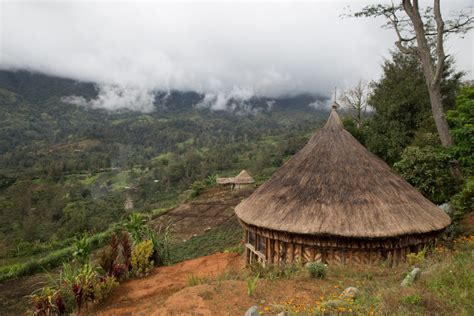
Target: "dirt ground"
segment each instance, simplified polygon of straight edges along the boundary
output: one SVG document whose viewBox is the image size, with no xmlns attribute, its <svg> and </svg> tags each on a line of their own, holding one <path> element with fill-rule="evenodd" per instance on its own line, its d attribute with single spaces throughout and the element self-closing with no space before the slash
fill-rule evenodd
<svg viewBox="0 0 474 316">
<path fill-rule="evenodd" d="M 474 234 L 474 212 L 471 212 L 464 216 L 464 218 L 460 221 L 459 226 L 460 228 L 463 232 L 464 233 L 468 235 L 470 234 Z"/>
<path fill-rule="evenodd" d="M 250 195 L 254 191 L 251 189 L 246 189 L 233 191 L 217 188 L 213 188 L 205 191 L 197 198 L 187 203 L 181 205 L 152 221 L 152 226 L 157 230 L 170 224 L 175 236 L 183 241 L 189 240 L 191 237 L 196 236 L 212 228 L 216 227 L 225 222 L 235 215 L 234 211 L 234 207 L 240 203 L 240 201 Z"/>
<path fill-rule="evenodd" d="M 228 253 L 218 253 L 212 255 L 187 261 L 171 266 L 157 268 L 148 276 L 143 278 L 131 280 L 123 284 L 113 292 L 111 296 L 99 306 L 94 307 L 84 312 L 84 315 L 159 315 L 170 315 L 177 314 L 182 315 L 182 312 L 187 311 L 197 314 L 209 314 L 205 306 L 200 307 L 199 299 L 185 299 L 190 295 L 185 293 L 183 297 L 175 295 L 188 285 L 188 278 L 191 276 L 201 279 L 207 278 L 211 279 L 216 277 L 225 271 L 233 270 L 238 271 L 242 268 L 243 262 L 238 254 Z"/>
<path fill-rule="evenodd" d="M 26 313 L 28 308 L 26 295 L 29 295 L 36 290 L 41 288 L 46 285 L 49 279 L 47 273 L 40 273 L 34 275 L 11 280 L 0 283 L 0 315 L 21 315 Z"/>
<path fill-rule="evenodd" d="M 150 275 L 144 278 L 130 280 L 116 289 L 106 301 L 83 312 L 84 315 L 98 315 L 102 316 L 117 315 L 141 315 L 170 316 L 176 315 L 185 316 L 243 315 L 249 307 L 256 305 L 264 315 L 275 315 L 283 309 L 290 307 L 295 311 L 308 312 L 312 311 L 316 303 L 326 298 L 337 297 L 345 287 L 352 285 L 362 286 L 350 278 L 342 282 L 338 276 L 331 276 L 324 280 L 309 279 L 306 274 L 296 275 L 290 278 L 267 279 L 259 279 L 255 291 L 252 295 L 248 294 L 247 283 L 249 272 L 245 267 L 242 255 L 231 253 L 217 253 L 212 255 L 183 262 L 172 266 L 156 268 Z M 189 281 L 189 276 L 193 276 L 200 281 L 194 283 Z"/>
<path fill-rule="evenodd" d="M 198 197 L 187 203 L 182 204 L 176 208 L 161 216 L 153 220 L 152 225 L 157 230 L 170 224 L 174 232 L 173 235 L 177 237 L 179 241 L 188 240 L 193 237 L 201 234 L 226 222 L 234 216 L 234 207 L 244 198 L 251 194 L 252 189 L 235 191 L 231 191 L 219 188 L 207 189 Z M 26 313 L 28 306 L 26 296 L 31 294 L 35 290 L 44 286 L 48 280 L 47 274 L 42 273 L 0 283 L 0 315 L 20 315 Z"/>
<path fill-rule="evenodd" d="M 255 293 L 250 297 L 247 292 L 246 275 L 242 255 L 231 253 L 217 253 L 212 255 L 183 262 L 173 266 L 156 268 L 150 275 L 144 278 L 130 280 L 116 289 L 106 301 L 83 312 L 84 315 L 98 315 L 102 316 L 117 315 L 153 315 L 157 316 L 182 315 L 204 316 L 219 315 L 243 315 L 250 306 L 257 305 L 263 311 L 268 310 L 268 314 L 277 306 L 291 305 L 302 310 L 307 306 L 314 306 L 314 298 L 319 298 L 323 292 L 327 292 L 331 290 L 330 282 L 310 280 L 306 277 L 287 279 L 280 279 L 276 282 L 266 279 L 259 279 Z M 197 285 L 191 284 L 189 280 L 190 275 L 200 280 Z M 343 288 L 338 286 L 334 290 L 335 294 Z"/>
</svg>

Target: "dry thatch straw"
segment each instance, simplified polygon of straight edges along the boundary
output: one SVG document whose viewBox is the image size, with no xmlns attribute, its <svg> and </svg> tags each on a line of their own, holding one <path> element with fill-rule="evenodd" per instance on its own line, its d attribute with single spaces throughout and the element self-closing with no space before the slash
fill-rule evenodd
<svg viewBox="0 0 474 316">
<path fill-rule="evenodd" d="M 255 180 L 250 176 L 246 170 L 242 170 L 236 177 L 224 178 L 217 178 L 216 180 L 217 184 L 222 184 L 220 185 L 229 184 L 251 184 L 255 182 Z"/>
<path fill-rule="evenodd" d="M 442 230 L 450 224 L 450 217 L 394 172 L 387 164 L 364 148 L 351 134 L 344 129 L 334 106 L 326 125 L 315 134 L 304 147 L 287 162 L 267 181 L 250 196 L 236 207 L 235 211 L 240 220 L 249 225 L 285 232 L 311 235 L 368 238 L 380 238 L 393 237 L 410 234 L 420 234 Z"/>
<path fill-rule="evenodd" d="M 235 183 L 238 184 L 250 184 L 255 183 L 255 181 L 246 170 L 242 170 L 234 179 Z"/>
</svg>

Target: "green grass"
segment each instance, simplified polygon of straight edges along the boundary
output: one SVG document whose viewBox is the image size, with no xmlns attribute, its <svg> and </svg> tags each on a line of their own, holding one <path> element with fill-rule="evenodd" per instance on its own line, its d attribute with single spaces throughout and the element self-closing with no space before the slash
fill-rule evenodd
<svg viewBox="0 0 474 316">
<path fill-rule="evenodd" d="M 220 226 L 210 230 L 201 235 L 199 235 L 185 242 L 172 245 L 170 251 L 171 256 L 170 261 L 171 264 L 203 256 L 209 255 L 216 252 L 223 251 L 228 248 L 237 245 L 242 238 L 242 229 L 236 220 L 232 219 Z"/>
<path fill-rule="evenodd" d="M 129 181 L 129 171 L 121 171 L 114 175 L 113 175 L 111 179 L 112 183 L 112 190 L 121 190 L 130 185 Z"/>
<path fill-rule="evenodd" d="M 16 278 L 33 274 L 58 267 L 64 262 L 70 261 L 73 257 L 74 247 L 70 245 L 63 248 L 52 251 L 40 257 L 29 258 L 28 260 L 22 260 L 19 262 L 0 267 L 0 282 L 10 279 Z M 110 238 L 113 233 L 121 229 L 121 225 L 115 224 L 105 231 L 94 235 L 90 237 L 90 241 L 92 249 L 96 249 L 103 246 L 108 243 Z"/>
<path fill-rule="evenodd" d="M 81 180 L 80 179 L 81 184 L 86 185 L 90 185 L 94 183 L 100 176 L 102 174 L 98 173 L 96 174 L 91 176 L 86 178 L 87 179 Z"/>
<path fill-rule="evenodd" d="M 426 278 L 425 285 L 436 297 L 444 302 L 450 309 L 457 310 L 462 314 L 469 315 L 474 315 L 474 246 L 465 246 L 463 250 L 458 252 L 447 261 L 439 264 L 436 271 L 425 276 Z"/>
</svg>

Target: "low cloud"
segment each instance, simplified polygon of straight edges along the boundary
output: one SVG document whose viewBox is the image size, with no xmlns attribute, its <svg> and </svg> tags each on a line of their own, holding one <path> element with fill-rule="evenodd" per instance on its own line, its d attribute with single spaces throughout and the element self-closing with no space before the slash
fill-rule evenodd
<svg viewBox="0 0 474 316">
<path fill-rule="evenodd" d="M 100 85 L 98 88 L 98 95 L 96 99 L 88 100 L 81 96 L 66 96 L 62 98 L 62 102 L 92 108 L 101 108 L 113 111 L 127 109 L 144 112 L 149 112 L 153 111 L 155 98 L 153 91 L 149 91 L 140 87 L 126 87 L 115 85 Z"/>
<path fill-rule="evenodd" d="M 155 91 L 194 91 L 206 96 L 200 105 L 215 109 L 222 109 L 246 103 L 253 96 L 277 97 L 305 93 L 316 95 L 330 95 L 334 85 L 341 90 L 351 87 L 360 79 L 377 79 L 381 71 L 381 66 L 395 40 L 393 32 L 380 29 L 382 21 L 375 19 L 340 19 L 348 3 L 355 11 L 365 4 L 356 1 L 336 2 L 324 1 L 288 3 L 244 3 L 122 2 L 95 1 L 91 2 L 67 1 L 38 2 L 10 1 L 1 3 L 0 24 L 0 69 L 25 69 L 97 83 L 100 95 L 94 101 L 71 96 L 65 98 L 66 102 L 114 110 L 125 108 L 143 111 L 151 111 Z M 452 41 L 446 49 L 457 58 L 460 70 L 472 71 L 472 33 L 462 41 Z M 470 5 L 468 0 L 442 3 L 445 11 Z"/>
</svg>

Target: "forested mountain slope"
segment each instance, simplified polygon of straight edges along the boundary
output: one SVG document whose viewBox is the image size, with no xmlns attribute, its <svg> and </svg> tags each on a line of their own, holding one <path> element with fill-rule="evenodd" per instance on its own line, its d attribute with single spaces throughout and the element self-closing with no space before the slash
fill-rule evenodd
<svg viewBox="0 0 474 316">
<path fill-rule="evenodd" d="M 155 110 L 148 113 L 122 110 L 113 112 L 65 103 L 63 97 L 74 95 L 90 99 L 97 96 L 98 90 L 94 84 L 26 72 L 0 71 L 0 255 L 6 258 L 28 252 L 40 242 L 68 238 L 76 234 L 101 231 L 110 224 L 123 218 L 132 210 L 148 212 L 171 203 L 184 190 L 202 185 L 196 182 L 213 176 L 231 174 L 246 168 L 259 179 L 268 175 L 288 157 L 297 151 L 326 115 L 325 111 L 308 105 L 324 98 L 306 95 L 275 99 L 255 97 L 227 110 L 212 110 L 208 107 L 196 106 L 205 97 L 195 92 L 155 92 Z M 133 209 L 124 209 L 125 198 L 133 200 Z"/>
</svg>

